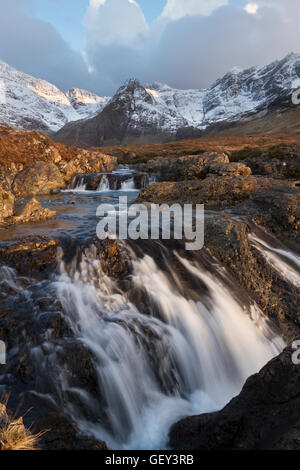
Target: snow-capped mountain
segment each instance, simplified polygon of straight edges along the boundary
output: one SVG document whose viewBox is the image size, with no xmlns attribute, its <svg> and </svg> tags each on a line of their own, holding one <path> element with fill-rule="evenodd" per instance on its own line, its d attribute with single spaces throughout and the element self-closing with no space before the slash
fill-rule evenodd
<svg viewBox="0 0 300 470">
<path fill-rule="evenodd" d="M 0 61 L 0 121 L 18 128 L 57 132 L 56 139 L 68 143 L 89 146 L 98 146 L 106 144 L 116 144 L 156 142 L 198 136 L 205 130 L 219 124 L 224 127 L 251 119 L 256 116 L 261 116 L 275 110 L 283 110 L 291 107 L 291 96 L 294 90 L 300 87 L 300 54 L 291 54 L 283 59 L 262 67 L 255 67 L 245 70 L 235 68 L 206 89 L 198 90 L 178 90 L 159 83 L 144 86 L 134 79 L 128 80 L 116 93 L 113 97 L 100 97 L 87 91 L 74 88 L 64 93 L 48 82 L 34 78 L 16 70 Z"/>
<path fill-rule="evenodd" d="M 87 116 L 91 116 L 100 112 L 106 105 L 111 98 L 112 97 L 101 97 L 88 91 L 76 88 L 72 88 L 66 92 L 66 95 L 73 107 L 82 118 L 86 118 Z"/>
<path fill-rule="evenodd" d="M 192 137 L 200 135 L 202 131 L 213 125 L 220 123 L 230 125 L 234 122 L 240 122 L 275 109 L 282 110 L 292 106 L 291 97 L 294 90 L 300 87 L 300 55 L 291 54 L 282 60 L 274 62 L 264 67 L 255 67 L 245 70 L 235 68 L 206 89 L 200 90 L 177 90 L 160 83 L 143 86 L 135 79 L 131 79 L 123 85 L 98 115 L 92 118 L 68 124 L 57 133 L 57 139 L 67 143 L 75 141 L 78 145 L 97 146 L 108 144 L 115 144 L 142 143 L 170 140 L 181 137 Z"/>
<path fill-rule="evenodd" d="M 96 113 L 100 112 L 107 103 L 109 98 L 102 98 L 85 91 L 84 90 L 72 89 L 65 94 L 52 84 L 18 71 L 4 62 L 0 61 L 0 122 L 10 125 L 10 126 L 23 129 L 47 131 L 57 131 L 63 127 L 66 123 L 89 117 Z"/>
<path fill-rule="evenodd" d="M 201 90 L 177 90 L 158 83 L 148 87 L 149 92 L 154 96 L 157 101 L 165 103 L 167 107 L 178 113 L 188 121 L 189 125 L 201 129 L 206 129 L 209 125 L 219 122 L 237 120 L 251 113 L 266 109 L 273 103 L 291 104 L 291 96 L 294 90 L 300 87 L 300 54 L 291 54 L 280 61 L 276 61 L 264 67 L 255 67 L 245 70 L 236 67 L 208 88 Z"/>
</svg>

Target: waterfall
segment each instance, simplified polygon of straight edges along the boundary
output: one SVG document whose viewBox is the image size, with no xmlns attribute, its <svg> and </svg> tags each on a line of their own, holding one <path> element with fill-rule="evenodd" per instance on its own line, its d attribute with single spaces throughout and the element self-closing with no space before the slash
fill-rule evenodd
<svg viewBox="0 0 300 470">
<path fill-rule="evenodd" d="M 102 192 L 109 191 L 110 189 L 109 179 L 108 178 L 106 174 L 104 174 L 101 179 L 99 186 L 98 185 L 97 191 Z"/>
<path fill-rule="evenodd" d="M 121 185 L 121 190 L 126 191 L 131 190 L 135 190 L 135 187 L 134 178 L 130 178 L 130 179 L 123 181 Z"/>
<path fill-rule="evenodd" d="M 170 426 L 184 416 L 219 410 L 233 397 L 239 393 L 246 379 L 258 370 L 283 349 L 284 343 L 274 332 L 254 301 L 242 302 L 238 293 L 232 292 L 226 283 L 226 275 L 219 266 L 214 267 L 213 273 L 209 272 L 199 260 L 188 260 L 177 254 L 160 254 L 166 261 L 163 270 L 148 253 L 138 257 L 129 247 L 132 264 L 132 271 L 130 292 L 123 292 L 118 284 L 102 272 L 100 260 L 96 256 L 96 250 L 92 248 L 68 266 L 61 262 L 60 273 L 54 284 L 58 297 L 63 307 L 66 319 L 75 334 L 90 350 L 95 364 L 99 386 L 99 398 L 106 419 L 102 420 L 93 411 L 94 421 L 85 417 L 73 406 L 67 407 L 82 431 L 106 441 L 111 449 L 157 449 L 166 447 Z M 83 389 L 77 396 L 92 408 L 94 402 Z M 183 285 L 189 276 L 195 291 L 188 296 Z M 63 383 L 66 390 L 68 385 Z"/>
<path fill-rule="evenodd" d="M 299 288 L 300 286 L 300 275 L 299 271 L 300 265 L 300 257 L 295 254 L 284 248 L 277 248 L 273 247 L 260 237 L 258 235 L 251 233 L 253 234 L 249 234 L 249 240 L 252 245 L 256 247 L 270 265 L 286 280 L 294 285 Z"/>
</svg>

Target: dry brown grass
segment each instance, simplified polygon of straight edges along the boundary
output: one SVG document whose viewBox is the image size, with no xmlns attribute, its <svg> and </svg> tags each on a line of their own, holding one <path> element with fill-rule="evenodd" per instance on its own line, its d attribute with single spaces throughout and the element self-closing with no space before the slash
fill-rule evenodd
<svg viewBox="0 0 300 470">
<path fill-rule="evenodd" d="M 182 141 L 173 142 L 162 144 L 151 144 L 136 146 L 121 146 L 103 147 L 104 153 L 111 155 L 116 156 L 121 160 L 129 152 L 136 155 L 138 161 L 146 160 L 154 158 L 158 156 L 173 157 L 200 153 L 205 151 L 228 152 L 232 152 L 241 150 L 245 148 L 255 148 L 265 150 L 275 146 L 288 145 L 294 145 L 300 148 L 300 138 L 299 134 L 280 134 L 276 135 L 237 135 L 218 137 L 206 137 Z"/>
<path fill-rule="evenodd" d="M 29 165 L 37 160 L 48 161 L 49 159 L 48 151 L 49 147 L 55 148 L 66 162 L 76 158 L 79 152 L 77 148 L 66 146 L 62 144 L 54 142 L 50 138 L 39 132 L 16 130 L 4 125 L 0 125 L 0 165 L 7 165 L 11 163 Z"/>
<path fill-rule="evenodd" d="M 7 398 L 2 399 L 0 405 L 0 450 L 29 451 L 35 450 L 39 450 L 38 444 L 40 437 L 46 432 L 43 432 L 36 434 L 31 433 L 24 425 L 22 417 L 18 418 L 15 417 L 8 411 L 7 406 L 8 396 Z"/>
</svg>

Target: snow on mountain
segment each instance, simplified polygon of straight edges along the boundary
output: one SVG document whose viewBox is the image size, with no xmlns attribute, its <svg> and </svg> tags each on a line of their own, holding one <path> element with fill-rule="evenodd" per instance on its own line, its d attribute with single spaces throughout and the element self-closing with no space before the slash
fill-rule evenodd
<svg viewBox="0 0 300 470">
<path fill-rule="evenodd" d="M 102 110 L 107 104 L 112 97 L 101 97 L 88 91 L 76 88 L 72 88 L 66 92 L 66 95 L 73 107 L 82 118 L 85 118 L 94 114 L 101 112 Z"/>
<path fill-rule="evenodd" d="M 16 70 L 0 61 L 0 121 L 15 127 L 28 129 L 60 131 L 57 138 L 64 138 L 67 134 L 70 141 L 77 135 L 77 125 L 80 142 L 90 146 L 92 138 L 94 145 L 106 142 L 127 142 L 135 139 L 139 141 L 155 139 L 171 139 L 179 133 L 185 135 L 205 129 L 215 123 L 224 123 L 246 119 L 259 112 L 267 113 L 271 107 L 278 109 L 291 106 L 291 95 L 300 85 L 300 54 L 291 54 L 284 58 L 262 67 L 254 67 L 244 70 L 236 67 L 209 87 L 201 90 L 178 90 L 159 83 L 143 86 L 135 79 L 128 80 L 112 98 L 97 96 L 87 91 L 74 88 L 65 93 L 46 81 L 36 79 Z"/>
<path fill-rule="evenodd" d="M 5 123 L 17 128 L 33 130 L 50 131 L 57 131 L 70 121 L 75 121 L 92 115 L 100 111 L 107 102 L 109 98 L 102 98 L 85 91 L 73 89 L 66 94 L 61 91 L 55 86 L 43 80 L 38 79 L 17 70 L 0 60 L 0 122 Z"/>
<path fill-rule="evenodd" d="M 155 95 L 154 91 L 143 87 L 136 79 L 130 79 L 118 91 L 111 101 L 116 102 L 121 102 L 128 99 L 131 103 L 129 117 L 130 121 L 129 123 L 130 127 L 138 129 L 142 126 L 144 128 L 151 127 L 163 130 L 161 131 L 174 132 L 179 128 L 188 125 L 187 120 L 178 111 L 169 106 L 165 102 Z"/>
<path fill-rule="evenodd" d="M 170 109 L 179 114 L 187 120 L 190 126 L 204 129 L 213 123 L 238 119 L 250 113 L 254 113 L 267 107 L 276 101 L 284 99 L 288 102 L 294 90 L 299 87 L 300 77 L 300 54 L 291 54 L 280 61 L 276 61 L 264 67 L 254 67 L 246 70 L 236 67 L 208 88 L 201 90 L 177 90 L 159 83 L 147 86 L 148 91 L 154 98 L 159 105 L 163 102 Z"/>
<path fill-rule="evenodd" d="M 236 67 L 208 88 L 201 90 L 180 90 L 174 89 L 164 84 L 156 83 L 144 86 L 134 79 L 127 81 L 109 101 L 102 111 L 93 117 L 77 122 L 68 123 L 57 134 L 57 139 L 66 143 L 72 142 L 82 145 L 90 146 L 163 141 L 198 136 L 202 130 L 213 124 L 219 123 L 226 124 L 251 118 L 256 113 L 267 113 L 271 109 L 281 109 L 292 106 L 291 98 L 300 77 L 300 55 L 291 54 L 280 61 L 276 61 L 264 67 L 255 67 L 245 70 Z"/>
</svg>

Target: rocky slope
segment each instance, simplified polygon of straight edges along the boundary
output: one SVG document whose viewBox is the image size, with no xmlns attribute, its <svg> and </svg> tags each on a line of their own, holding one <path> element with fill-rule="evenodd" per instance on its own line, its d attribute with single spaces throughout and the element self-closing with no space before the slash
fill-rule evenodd
<svg viewBox="0 0 300 470">
<path fill-rule="evenodd" d="M 51 139 L 40 133 L 17 130 L 5 126 L 0 128 L 0 224 L 9 224 L 19 222 L 37 221 L 54 216 L 53 211 L 43 210 L 39 203 L 33 199 L 26 207 L 19 208 L 17 203 L 19 199 L 30 197 L 40 194 L 48 194 L 53 190 L 66 187 L 76 174 L 111 171 L 117 167 L 117 159 L 96 151 L 89 151 L 54 143 Z"/>
<path fill-rule="evenodd" d="M 4 62 L 0 61 L 0 122 L 20 129 L 37 130 L 46 132 L 58 130 L 68 122 L 77 120 L 91 116 L 101 110 L 110 98 L 100 97 L 86 91 L 72 88 L 65 94 L 52 84 L 18 71 Z"/>
<path fill-rule="evenodd" d="M 257 374 L 248 379 L 240 395 L 232 400 L 224 409 L 218 412 L 187 418 L 176 424 L 171 431 L 170 440 L 172 448 L 186 450 L 299 450 L 300 412 L 299 384 L 300 378 L 300 367 L 292 362 L 293 348 L 290 346 L 280 355 L 269 363 Z"/>
<path fill-rule="evenodd" d="M 218 80 L 209 88 L 202 90 L 176 90 L 158 83 L 144 87 L 136 80 L 130 80 L 122 87 L 118 91 L 101 113 L 90 119 L 68 124 L 57 133 L 56 139 L 67 143 L 74 142 L 78 145 L 95 146 L 121 144 L 160 142 L 182 138 L 196 137 L 209 131 L 211 127 L 217 132 L 226 128 L 241 124 L 258 117 L 262 120 L 260 127 L 262 132 L 266 116 L 273 115 L 272 122 L 278 118 L 274 111 L 293 110 L 291 98 L 293 91 L 300 86 L 300 55 L 292 54 L 282 60 L 274 62 L 264 67 L 255 67 L 245 70 L 235 69 Z"/>
</svg>

